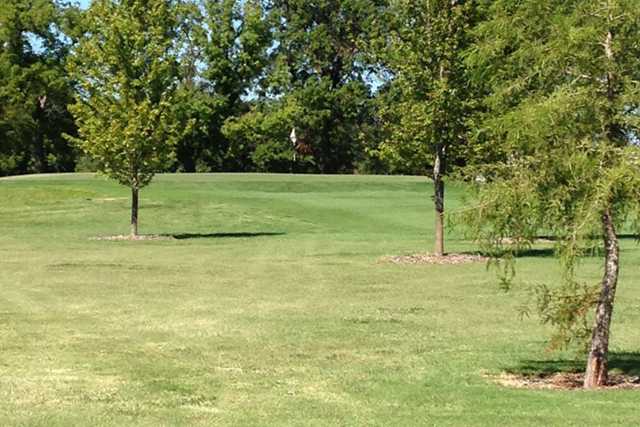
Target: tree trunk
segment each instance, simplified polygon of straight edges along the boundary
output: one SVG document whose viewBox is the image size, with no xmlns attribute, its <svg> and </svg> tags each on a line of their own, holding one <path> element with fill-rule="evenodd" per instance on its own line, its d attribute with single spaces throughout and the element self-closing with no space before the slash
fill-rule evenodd
<svg viewBox="0 0 640 427">
<path fill-rule="evenodd" d="M 602 283 L 602 287 L 596 310 L 596 316 L 592 336 L 591 347 L 588 358 L 584 383 L 584 388 L 590 389 L 606 385 L 608 378 L 608 355 L 610 328 L 614 301 L 619 271 L 619 249 L 618 240 L 610 208 L 608 208 L 602 216 L 603 234 L 605 253 L 605 268 Z"/>
<path fill-rule="evenodd" d="M 49 172 L 49 167 L 46 154 L 45 143 L 45 135 L 44 128 L 46 125 L 46 112 L 45 110 L 47 98 L 46 96 L 39 96 L 36 105 L 36 109 L 33 115 L 33 117 L 35 124 L 35 131 L 33 139 L 33 145 L 32 149 L 33 153 L 33 158 L 35 166 L 35 172 L 42 173 Z"/>
<path fill-rule="evenodd" d="M 443 145 L 439 145 L 436 149 L 436 153 L 433 171 L 434 190 L 435 222 L 435 239 L 434 254 L 437 256 L 444 256 L 444 186 L 443 175 L 445 168 L 445 153 Z"/>
<path fill-rule="evenodd" d="M 136 187 L 132 187 L 131 192 L 132 190 L 131 209 L 131 237 L 138 237 L 138 218 L 139 196 L 139 189 Z"/>
</svg>

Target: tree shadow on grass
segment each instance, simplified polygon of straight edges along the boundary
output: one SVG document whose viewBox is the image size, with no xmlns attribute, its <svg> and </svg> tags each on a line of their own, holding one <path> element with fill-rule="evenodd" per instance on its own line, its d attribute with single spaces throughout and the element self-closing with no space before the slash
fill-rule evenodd
<svg viewBox="0 0 640 427">
<path fill-rule="evenodd" d="M 215 233 L 190 233 L 170 234 L 166 235 L 178 240 L 199 239 L 211 239 L 234 238 L 249 238 L 269 236 L 281 236 L 287 234 L 284 232 L 219 232 Z"/>
<path fill-rule="evenodd" d="M 517 258 L 526 258 L 530 257 L 534 258 L 555 257 L 556 253 L 554 247 L 534 247 L 522 250 L 521 250 L 513 254 Z M 602 247 L 596 247 L 595 249 L 586 251 L 582 256 L 585 258 L 594 257 L 602 257 L 604 253 Z M 638 236 L 630 234 L 623 234 L 618 236 L 619 240 L 632 240 L 639 243 Z"/>
<path fill-rule="evenodd" d="M 618 237 L 619 239 L 624 240 L 634 240 L 638 242 L 640 242 L 640 235 L 634 234 L 619 234 Z"/>
<path fill-rule="evenodd" d="M 544 377 L 559 373 L 579 373 L 584 372 L 586 365 L 586 356 L 582 359 L 538 360 L 524 360 L 514 367 L 504 369 L 507 373 L 516 375 L 529 376 Z M 632 376 L 640 376 L 640 352 L 612 352 L 609 356 L 609 368 L 610 372 Z"/>
<path fill-rule="evenodd" d="M 553 248 L 528 248 L 530 249 L 521 250 L 513 254 L 515 258 L 538 257 L 554 257 L 555 253 Z M 468 255 L 477 255 L 488 258 L 491 258 L 492 254 L 488 252 L 484 251 L 464 251 L 459 254 Z"/>
<path fill-rule="evenodd" d="M 555 252 L 554 248 L 529 248 L 522 250 L 518 251 L 513 255 L 517 258 L 530 258 L 528 257 L 536 258 L 536 257 L 540 258 L 553 257 L 555 256 Z"/>
<path fill-rule="evenodd" d="M 537 243 L 535 247 L 519 250 L 513 254 L 515 258 L 548 258 L 555 257 L 556 253 L 554 248 L 549 246 L 543 247 L 539 247 L 540 243 Z M 640 235 L 634 234 L 627 234 L 623 233 L 618 235 L 619 240 L 633 240 L 640 243 Z M 548 241 L 547 245 L 558 240 L 555 236 L 541 235 L 536 238 L 542 241 Z M 461 253 L 468 254 L 479 255 L 487 257 L 491 257 L 492 254 L 481 251 L 470 251 Z M 601 249 L 597 247 L 595 251 L 584 254 L 585 257 L 596 257 L 601 256 Z"/>
<path fill-rule="evenodd" d="M 621 233 L 616 236 L 621 240 L 635 240 L 640 241 L 640 235 L 633 233 Z M 558 240 L 556 236 L 545 235 L 541 235 L 536 237 L 538 239 L 543 240 L 554 241 Z M 598 237 L 599 239 L 599 236 L 595 236 Z"/>
</svg>

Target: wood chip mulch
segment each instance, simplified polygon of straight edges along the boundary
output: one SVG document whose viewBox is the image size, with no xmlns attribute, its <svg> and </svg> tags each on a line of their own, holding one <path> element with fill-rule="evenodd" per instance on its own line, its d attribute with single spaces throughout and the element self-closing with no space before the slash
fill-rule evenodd
<svg viewBox="0 0 640 427">
<path fill-rule="evenodd" d="M 543 389 L 570 390 L 579 389 L 583 389 L 584 374 L 580 373 L 557 373 L 548 375 L 530 376 L 503 373 L 501 375 L 491 378 L 497 383 L 503 386 L 518 388 Z M 640 389 L 640 377 L 620 374 L 610 375 L 608 384 L 602 388 L 609 389 Z"/>
<path fill-rule="evenodd" d="M 112 236 L 100 236 L 92 238 L 90 240 L 113 241 L 147 241 L 170 240 L 174 240 L 174 237 L 170 236 L 162 235 L 140 235 L 136 236 L 126 235 L 116 235 Z"/>
<path fill-rule="evenodd" d="M 443 256 L 438 256 L 431 254 L 418 254 L 402 256 L 389 256 L 382 258 L 382 262 L 389 262 L 395 264 L 425 264 L 448 265 L 454 265 L 478 262 L 486 262 L 488 258 L 480 255 L 466 254 L 457 254 L 453 253 L 451 254 L 447 254 Z"/>
</svg>

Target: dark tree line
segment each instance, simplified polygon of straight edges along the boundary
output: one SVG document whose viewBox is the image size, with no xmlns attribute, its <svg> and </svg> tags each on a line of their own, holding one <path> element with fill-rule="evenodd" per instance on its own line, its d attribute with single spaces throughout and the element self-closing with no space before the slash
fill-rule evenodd
<svg viewBox="0 0 640 427">
<path fill-rule="evenodd" d="M 173 3 L 179 11 L 179 25 L 175 35 L 175 50 L 179 61 L 178 88 L 174 104 L 177 114 L 185 123 L 190 120 L 195 123 L 177 144 L 175 160 L 166 170 L 172 171 L 284 171 L 338 173 L 390 171 L 365 150 L 378 138 L 375 102 L 378 83 L 367 43 L 385 6 L 385 0 L 365 1 L 324 0 L 316 2 L 246 0 L 186 0 Z M 95 165 L 62 136 L 76 134 L 76 126 L 67 109 L 78 89 L 66 66 L 70 52 L 74 51 L 77 36 L 87 30 L 86 11 L 65 2 L 50 0 L 35 2 L 24 0 L 7 0 L 0 8 L 0 175 L 92 169 Z M 289 136 L 293 128 L 309 150 L 296 153 Z"/>
<path fill-rule="evenodd" d="M 173 108 L 184 123 L 195 122 L 175 146 L 175 160 L 164 170 L 190 172 L 233 171 L 350 173 L 408 173 L 431 174 L 433 158 L 416 160 L 406 151 L 403 163 L 384 155 L 380 149 L 382 143 L 398 136 L 391 133 L 388 122 L 398 119 L 386 113 L 389 103 L 400 105 L 407 100 L 407 91 L 391 83 L 399 57 L 390 56 L 384 38 L 397 26 L 406 24 L 392 19 L 398 8 L 406 8 L 403 2 L 384 0 L 321 0 L 313 2 L 293 0 L 180 0 L 171 2 L 176 9 L 178 24 L 173 40 L 179 71 L 175 77 L 179 82 Z M 68 2 L 53 0 L 6 0 L 0 7 L 0 175 L 95 169 L 96 165 L 65 138 L 64 133 L 75 137 L 77 130 L 68 108 L 79 89 L 67 65 L 80 35 L 85 34 L 89 24 L 86 11 Z M 296 150 L 289 137 L 293 129 L 305 150 Z"/>
<path fill-rule="evenodd" d="M 63 8 L 52 2 L 34 2 L 8 0 L 0 5 L 0 175 L 40 172 L 57 172 L 74 171 L 78 155 L 63 137 L 64 133 L 74 134 L 75 130 L 74 122 L 67 108 L 73 98 L 73 88 L 65 69 L 65 60 L 68 55 L 78 10 L 71 8 Z"/>
</svg>

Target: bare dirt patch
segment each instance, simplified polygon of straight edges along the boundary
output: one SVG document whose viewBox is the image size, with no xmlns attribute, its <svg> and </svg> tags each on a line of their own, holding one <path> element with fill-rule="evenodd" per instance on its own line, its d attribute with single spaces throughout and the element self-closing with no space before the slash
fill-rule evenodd
<svg viewBox="0 0 640 427">
<path fill-rule="evenodd" d="M 519 388 L 538 389 L 574 390 L 583 388 L 584 373 L 557 373 L 545 375 L 521 375 L 504 373 L 498 376 L 488 377 L 493 381 L 505 387 Z M 620 374 L 610 374 L 609 383 L 602 389 L 636 389 L 640 390 L 640 377 Z"/>
<path fill-rule="evenodd" d="M 382 262 L 389 262 L 395 264 L 425 264 L 448 265 L 453 265 L 480 262 L 486 262 L 488 258 L 480 255 L 474 254 L 451 253 L 443 256 L 439 256 L 426 253 L 428 254 L 418 254 L 398 256 L 387 256 L 382 258 Z"/>
<path fill-rule="evenodd" d="M 174 236 L 160 235 L 139 235 L 135 236 L 129 235 L 114 235 L 112 236 L 100 236 L 91 238 L 91 240 L 110 241 L 147 241 L 170 240 L 175 240 Z"/>
</svg>

